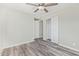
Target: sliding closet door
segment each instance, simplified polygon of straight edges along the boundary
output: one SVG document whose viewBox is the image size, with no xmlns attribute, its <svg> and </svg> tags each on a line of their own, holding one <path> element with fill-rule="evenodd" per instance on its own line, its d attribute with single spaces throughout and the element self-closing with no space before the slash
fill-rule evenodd
<svg viewBox="0 0 79 59">
<path fill-rule="evenodd" d="M 51 18 L 51 41 L 57 43 L 58 43 L 58 16 L 55 16 Z"/>
<path fill-rule="evenodd" d="M 58 43 L 58 16 L 54 16 L 51 18 L 46 20 L 46 31 L 45 29 L 46 33 L 46 39 L 45 37 L 46 41 L 48 39 L 52 41 L 53 42 Z"/>
<path fill-rule="evenodd" d="M 43 38 L 43 21 L 41 19 L 39 22 L 39 37 L 42 38 Z"/>
<path fill-rule="evenodd" d="M 47 39 L 51 39 L 51 19 L 47 19 L 49 20 L 46 20 L 46 29 L 47 35 Z"/>
</svg>

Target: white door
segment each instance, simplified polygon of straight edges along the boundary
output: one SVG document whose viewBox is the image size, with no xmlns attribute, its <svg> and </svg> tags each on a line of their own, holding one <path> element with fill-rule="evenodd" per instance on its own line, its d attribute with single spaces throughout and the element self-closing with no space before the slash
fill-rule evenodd
<svg viewBox="0 0 79 59">
<path fill-rule="evenodd" d="M 34 21 L 34 39 L 37 38 L 39 38 L 39 21 Z"/>
<path fill-rule="evenodd" d="M 39 21 L 34 21 L 34 39 L 37 38 L 43 38 L 43 21 L 41 20 Z"/>
<path fill-rule="evenodd" d="M 39 38 L 43 38 L 43 21 L 41 19 L 39 22 Z"/>
<path fill-rule="evenodd" d="M 58 16 L 55 16 L 51 18 L 51 41 L 57 43 L 58 43 Z"/>
<path fill-rule="evenodd" d="M 47 19 L 49 20 L 46 20 L 46 27 L 47 35 L 47 39 L 51 39 L 51 19 Z"/>
</svg>

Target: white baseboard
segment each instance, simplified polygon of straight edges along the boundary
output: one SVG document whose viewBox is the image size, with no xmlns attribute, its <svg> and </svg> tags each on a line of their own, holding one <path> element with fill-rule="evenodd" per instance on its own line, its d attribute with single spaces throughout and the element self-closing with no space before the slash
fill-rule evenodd
<svg viewBox="0 0 79 59">
<path fill-rule="evenodd" d="M 21 45 L 23 44 L 27 44 L 34 41 L 35 40 L 31 40 L 31 41 L 20 42 L 20 43 L 15 44 L 5 47 L 2 48 L 2 50 L 6 48 L 8 48 Z"/>
<path fill-rule="evenodd" d="M 75 51 L 79 52 L 79 50 L 68 46 L 61 44 L 59 44 L 59 45 L 67 48 Z"/>
</svg>

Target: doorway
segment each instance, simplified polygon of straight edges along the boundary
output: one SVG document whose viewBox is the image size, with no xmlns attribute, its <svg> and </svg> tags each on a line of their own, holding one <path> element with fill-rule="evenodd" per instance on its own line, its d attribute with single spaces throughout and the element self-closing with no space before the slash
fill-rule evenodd
<svg viewBox="0 0 79 59">
<path fill-rule="evenodd" d="M 47 40 L 48 39 L 53 42 L 56 43 L 58 43 L 58 16 L 55 16 L 47 20 L 46 21 L 46 31 L 47 35 L 46 33 L 47 36 Z"/>
</svg>

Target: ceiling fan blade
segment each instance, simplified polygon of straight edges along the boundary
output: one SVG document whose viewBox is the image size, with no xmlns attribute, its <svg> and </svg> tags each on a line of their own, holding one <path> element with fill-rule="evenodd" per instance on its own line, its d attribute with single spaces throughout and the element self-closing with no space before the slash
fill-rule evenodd
<svg viewBox="0 0 79 59">
<path fill-rule="evenodd" d="M 33 12 L 37 12 L 39 9 L 38 8 Z"/>
<path fill-rule="evenodd" d="M 49 12 L 48 11 L 45 7 L 44 10 L 45 12 Z"/>
<path fill-rule="evenodd" d="M 49 12 L 48 11 L 45 7 L 44 10 L 45 12 Z"/>
<path fill-rule="evenodd" d="M 28 5 L 34 6 L 38 6 L 38 5 L 31 3 L 25 3 Z"/>
<path fill-rule="evenodd" d="M 58 5 L 58 3 L 49 3 L 44 5 L 45 7 L 52 6 Z"/>
</svg>

